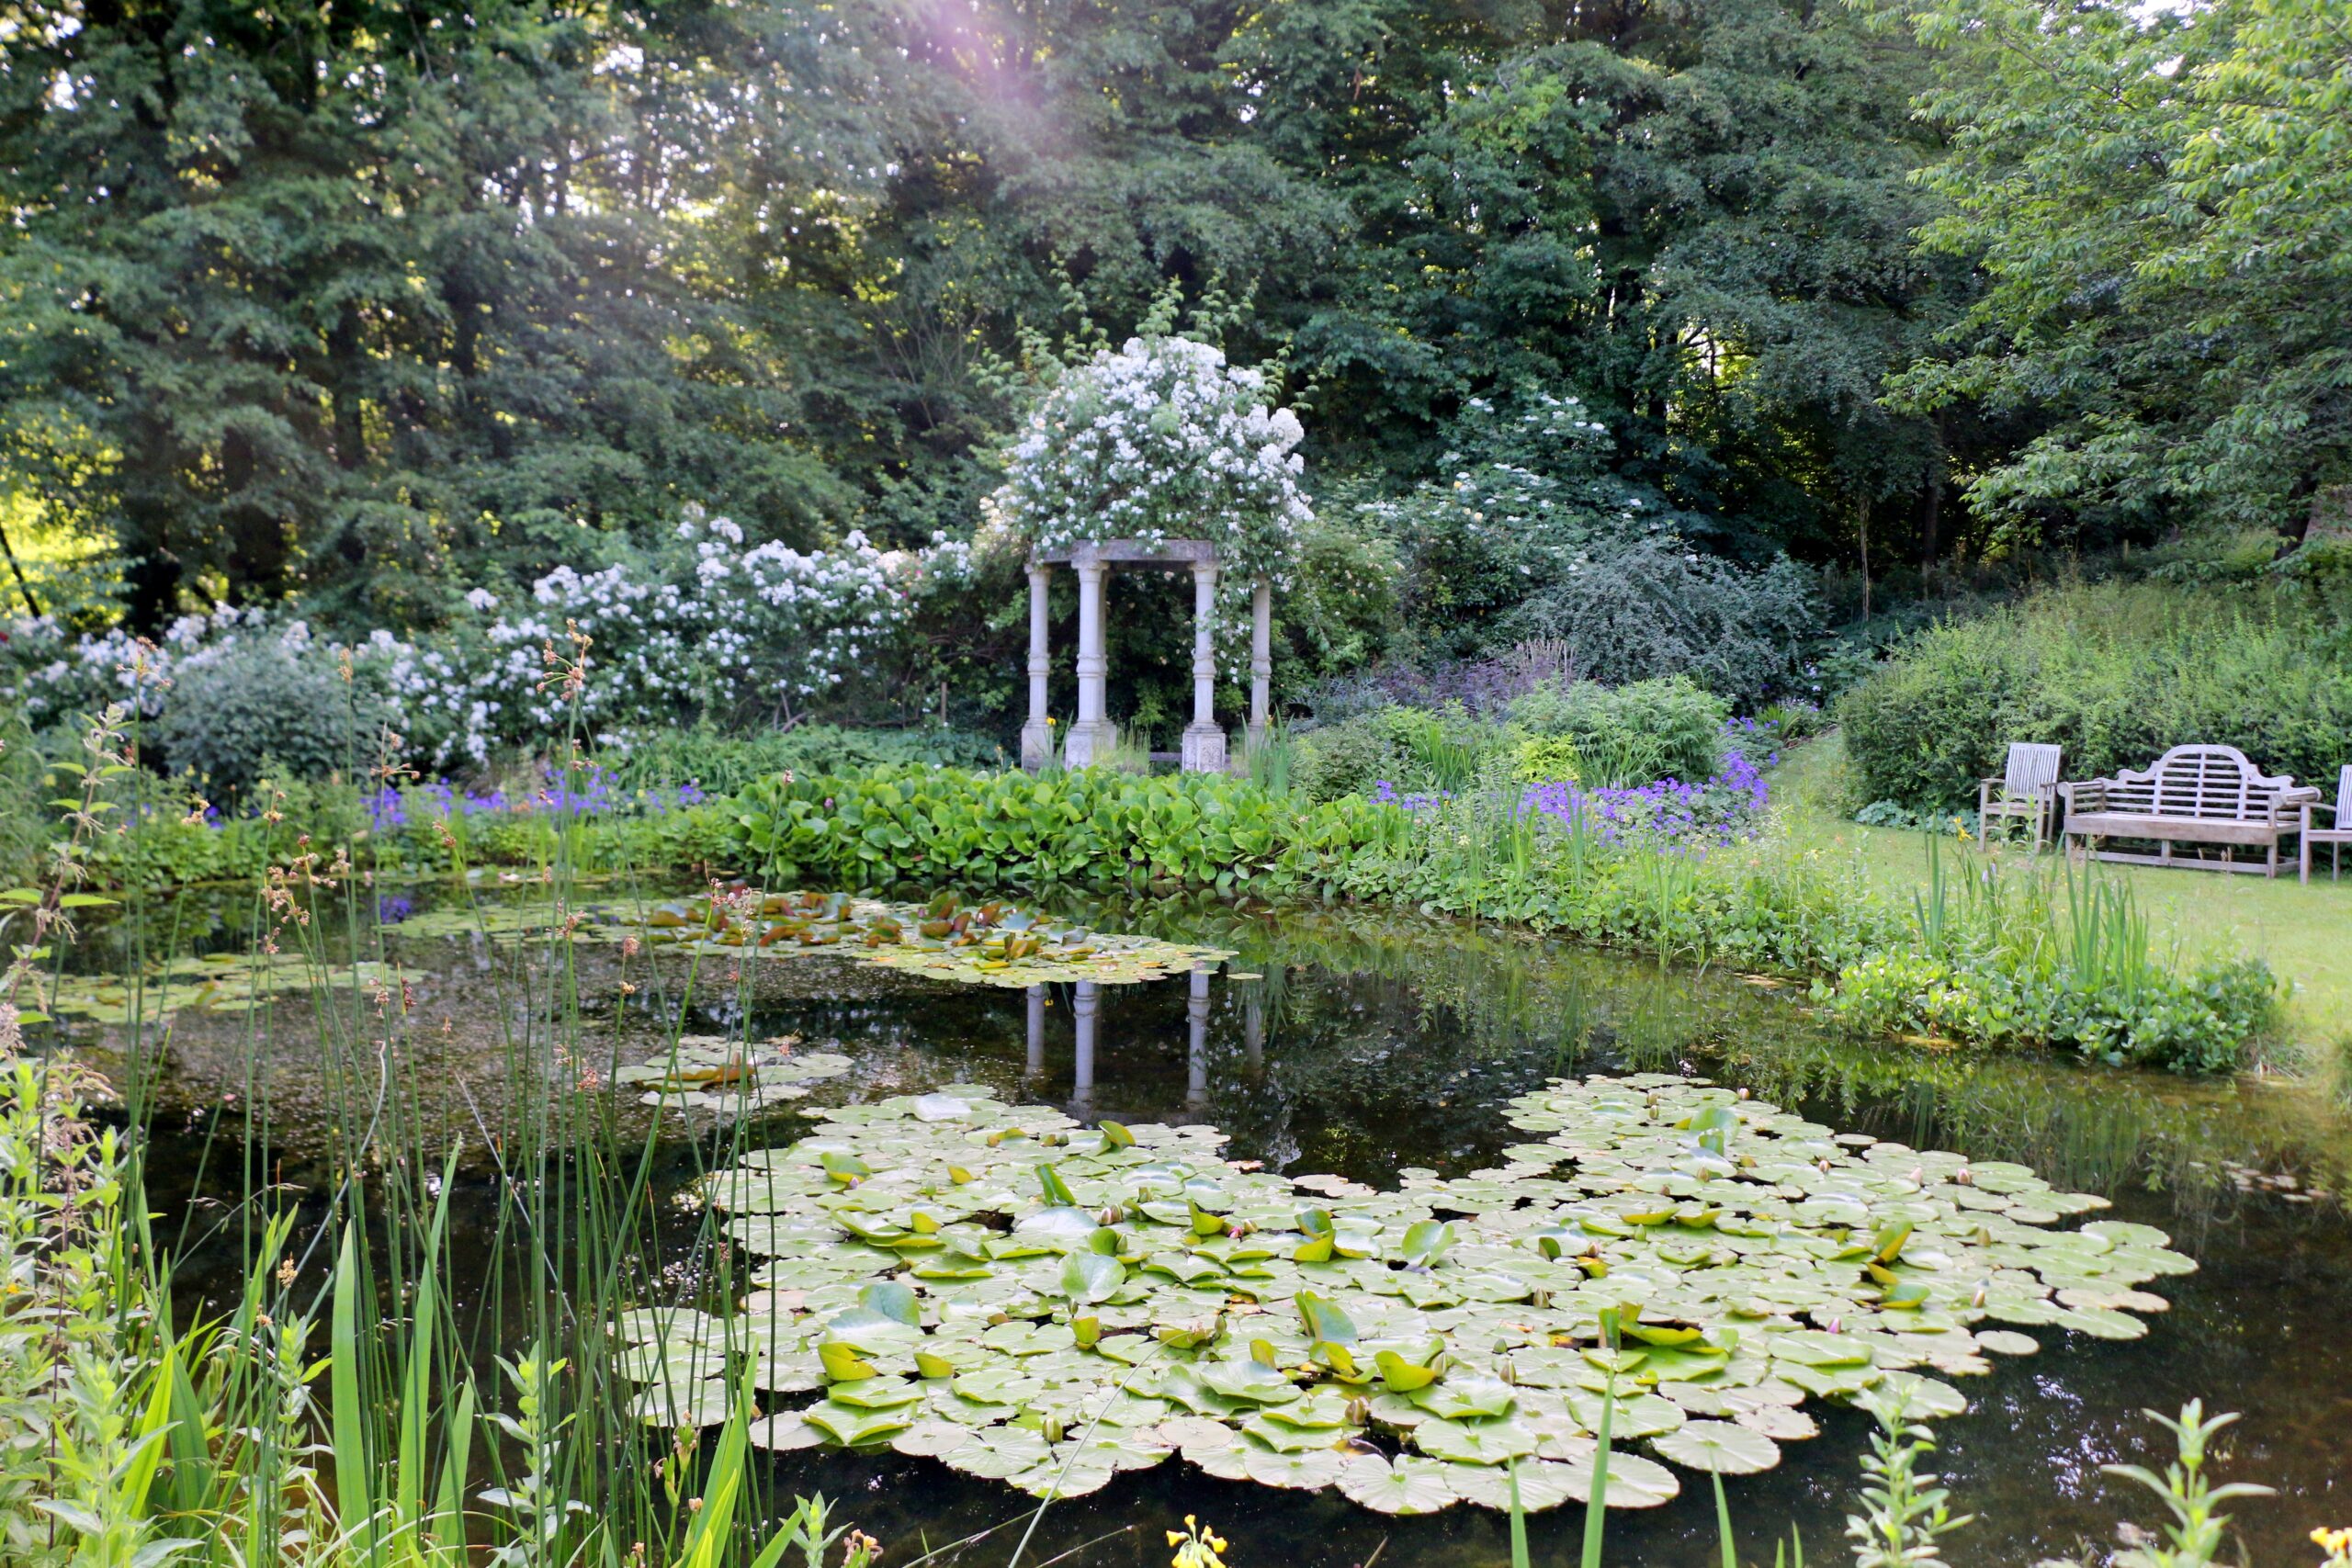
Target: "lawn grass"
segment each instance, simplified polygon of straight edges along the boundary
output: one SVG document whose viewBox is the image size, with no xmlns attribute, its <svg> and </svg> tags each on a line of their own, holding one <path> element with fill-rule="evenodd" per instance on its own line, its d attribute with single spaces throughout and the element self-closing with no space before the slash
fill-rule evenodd
<svg viewBox="0 0 2352 1568">
<path fill-rule="evenodd" d="M 2099 863 L 2097 873 L 2127 883 L 2149 918 L 2154 944 L 2189 959 L 2245 953 L 2263 957 L 2288 987 L 2284 1023 L 2290 1045 L 2337 1050 L 2352 1039 L 2352 865 L 2342 881 L 2330 885 L 2321 865 L 2307 886 L 2286 872 L 2277 878 Z M 1874 883 L 1900 894 L 1927 886 L 1928 836 L 1909 829 L 1863 827 L 1849 820 L 1846 784 L 1848 765 L 1841 739 L 1835 733 L 1793 748 L 1774 778 L 1776 827 L 1794 846 L 1853 859 Z M 2021 869 L 2034 859 L 2018 849 L 2003 849 L 1996 859 L 2005 868 Z M 1940 846 L 1950 870 L 1954 852 L 1976 852 L 1947 839 Z"/>
</svg>

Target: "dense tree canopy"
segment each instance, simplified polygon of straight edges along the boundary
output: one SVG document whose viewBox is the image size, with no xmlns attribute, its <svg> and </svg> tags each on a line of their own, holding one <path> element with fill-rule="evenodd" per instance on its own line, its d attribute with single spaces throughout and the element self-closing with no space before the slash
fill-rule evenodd
<svg viewBox="0 0 2352 1568">
<path fill-rule="evenodd" d="M 1971 496 L 1992 515 L 2032 525 L 2058 513 L 2138 526 L 2209 523 L 2301 534 L 2315 498 L 2352 478 L 2352 14 L 2337 0 L 2228 0 L 2171 11 L 2116 1 L 2054 7 L 2039 0 L 1895 0 L 1890 8 L 1949 57 L 1923 108 L 1952 134 L 1953 156 L 1931 167 L 1929 185 L 1949 205 L 1926 232 L 1930 250 L 1975 262 L 1988 285 L 1950 335 L 1958 355 L 1925 361 L 1898 381 L 1900 405 L 1926 409 L 1965 400 L 2037 413 L 2048 428 L 1974 478 Z"/>
<path fill-rule="evenodd" d="M 1576 398 L 1607 431 L 1603 467 L 1711 548 L 1748 558 L 1947 558 L 2021 518 L 2079 537 L 2133 537 L 2203 517 L 2277 525 L 2346 472 L 2345 24 L 2327 0 L 2219 0 L 2180 19 L 2111 0 L 922 0 L 574 6 L 538 0 L 258 7 L 192 0 L 0 5 L 0 465 L 56 519 L 111 533 L 133 558 L 133 622 L 214 596 L 418 625 L 443 617 L 466 586 L 596 563 L 704 502 L 763 536 L 805 547 L 859 526 L 887 545 L 970 534 L 1045 346 L 1121 338 L 1177 289 L 1189 332 L 1270 371 L 1306 420 L 1308 481 L 1336 519 L 1444 476 L 1470 420 Z"/>
</svg>

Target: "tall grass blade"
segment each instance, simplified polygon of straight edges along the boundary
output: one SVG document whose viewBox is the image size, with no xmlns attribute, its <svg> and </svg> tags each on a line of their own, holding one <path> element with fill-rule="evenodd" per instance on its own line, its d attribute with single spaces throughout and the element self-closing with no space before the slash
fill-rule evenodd
<svg viewBox="0 0 2352 1568">
<path fill-rule="evenodd" d="M 377 1561 L 375 1524 L 375 1478 L 368 1452 L 368 1409 L 364 1398 L 360 1361 L 359 1311 L 362 1285 L 357 1252 L 357 1222 L 346 1220 L 333 1286 L 330 1325 L 331 1428 L 337 1503 L 344 1520 L 358 1522 L 345 1532 L 359 1562 L 373 1565 Z"/>
</svg>

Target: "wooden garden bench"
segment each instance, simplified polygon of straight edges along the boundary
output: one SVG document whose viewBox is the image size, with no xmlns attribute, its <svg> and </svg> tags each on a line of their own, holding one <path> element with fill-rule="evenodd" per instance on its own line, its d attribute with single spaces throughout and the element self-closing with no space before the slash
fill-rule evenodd
<svg viewBox="0 0 2352 1568">
<path fill-rule="evenodd" d="M 2049 839 L 2061 771 L 2061 747 L 2052 744 L 2019 743 L 2009 746 L 2004 776 L 1980 780 L 1979 832 L 1984 842 L 1991 843 L 1991 825 L 1995 819 L 2015 818 L 2031 820 L 2034 847 L 2038 852 Z"/>
<path fill-rule="evenodd" d="M 2143 772 L 2125 770 L 2111 777 L 2060 784 L 2066 812 L 2062 834 L 2068 840 L 2081 840 L 2092 858 L 2146 864 L 2188 863 L 2200 868 L 2278 874 L 2279 838 L 2301 830 L 2302 804 L 2318 798 L 2319 791 L 2260 773 L 2241 751 L 2226 745 L 2191 745 L 2173 748 Z M 2157 854 L 2116 852 L 2095 846 L 2110 840 L 2152 840 L 2161 845 Z M 2177 843 L 2218 849 L 2218 856 L 2196 855 L 2181 863 L 2174 859 Z M 2267 850 L 2263 861 L 2236 861 L 2231 852 L 2241 847 Z"/>
</svg>

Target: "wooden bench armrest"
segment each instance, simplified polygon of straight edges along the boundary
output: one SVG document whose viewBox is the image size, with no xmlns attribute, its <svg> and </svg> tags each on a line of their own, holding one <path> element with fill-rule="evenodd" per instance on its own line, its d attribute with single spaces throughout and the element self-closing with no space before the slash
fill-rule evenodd
<svg viewBox="0 0 2352 1568">
<path fill-rule="evenodd" d="M 2321 791 L 2312 786 L 2300 786 L 2293 789 L 2280 792 L 2274 799 L 2271 814 L 2272 825 L 2289 827 L 2303 820 L 2309 807 L 2322 804 Z"/>
<path fill-rule="evenodd" d="M 2346 814 L 2341 804 L 2329 802 L 2315 795 L 2300 801 L 2299 814 L 2301 829 L 2309 831 L 2313 824 L 2313 813 L 2325 812 L 2335 818 L 2336 827 L 2344 827 Z"/>
<path fill-rule="evenodd" d="M 2065 803 L 2069 814 L 2081 810 L 2097 811 L 2104 807 L 2107 789 L 2113 781 L 2106 779 L 2094 779 L 2086 781 L 2061 782 L 2056 787 Z"/>
</svg>

